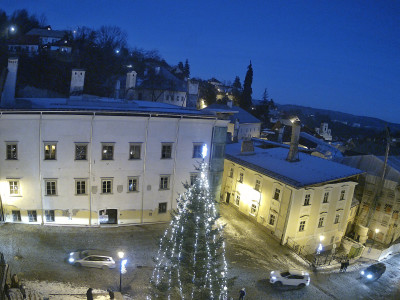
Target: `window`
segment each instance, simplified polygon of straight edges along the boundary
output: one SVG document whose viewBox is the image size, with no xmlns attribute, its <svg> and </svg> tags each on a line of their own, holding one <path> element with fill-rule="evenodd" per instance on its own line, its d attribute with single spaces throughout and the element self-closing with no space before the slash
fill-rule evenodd
<svg viewBox="0 0 400 300">
<path fill-rule="evenodd" d="M 318 224 L 318 228 L 324 227 L 323 226 L 324 220 L 324 217 L 320 217 L 319 220 Z"/>
<path fill-rule="evenodd" d="M 190 184 L 193 185 L 194 185 L 196 180 L 197 180 L 198 176 L 198 173 L 191 173 L 190 176 Z"/>
<path fill-rule="evenodd" d="M 45 180 L 45 185 L 46 191 L 45 189 L 46 195 L 47 196 L 52 196 L 57 195 L 57 181 L 55 180 Z"/>
<path fill-rule="evenodd" d="M 224 148 L 224 144 L 214 144 L 213 153 L 213 158 L 224 158 L 224 154 L 225 150 Z"/>
<path fill-rule="evenodd" d="M 344 200 L 345 198 L 345 190 L 342 190 L 340 195 L 340 199 L 338 200 Z"/>
<path fill-rule="evenodd" d="M 110 194 L 112 193 L 112 189 L 113 181 L 112 179 L 105 178 L 103 179 L 102 180 L 102 193 L 105 194 Z"/>
<path fill-rule="evenodd" d="M 392 209 L 393 206 L 389 204 L 385 204 L 385 213 L 391 213 Z"/>
<path fill-rule="evenodd" d="M 9 180 L 10 194 L 11 195 L 19 195 L 20 193 L 19 185 L 19 181 L 17 180 L 11 180 L 10 182 Z"/>
<path fill-rule="evenodd" d="M 299 228 L 299 232 L 303 232 L 305 229 L 305 227 L 306 221 L 301 221 L 300 224 Z"/>
<path fill-rule="evenodd" d="M 128 192 L 137 192 L 138 190 L 138 177 L 128 177 Z"/>
<path fill-rule="evenodd" d="M 9 143 L 11 144 L 7 144 L 7 152 L 6 159 L 9 160 L 16 160 L 18 159 L 17 152 L 17 144 L 13 144 Z"/>
<path fill-rule="evenodd" d="M 28 214 L 29 222 L 37 222 L 37 214 L 36 210 L 28 210 Z"/>
<path fill-rule="evenodd" d="M 162 202 L 164 203 L 159 203 L 158 213 L 166 213 L 167 211 L 167 202 Z"/>
<path fill-rule="evenodd" d="M 258 179 L 256 179 L 255 188 L 253 188 L 257 191 L 260 191 L 261 183 L 262 182 Z"/>
<path fill-rule="evenodd" d="M 113 160 L 114 146 L 114 144 L 106 143 L 108 144 L 102 144 L 102 160 Z"/>
<path fill-rule="evenodd" d="M 75 160 L 87 160 L 87 144 L 75 144 Z"/>
<path fill-rule="evenodd" d="M 203 144 L 194 144 L 193 147 L 193 158 L 202 158 L 202 156 Z"/>
<path fill-rule="evenodd" d="M 139 159 L 141 158 L 141 144 L 130 144 L 129 154 L 129 158 L 130 160 Z"/>
<path fill-rule="evenodd" d="M 330 242 L 331 245 L 334 241 L 335 236 L 332 236 Z"/>
<path fill-rule="evenodd" d="M 280 189 L 276 188 L 274 194 L 273 199 L 279 201 L 280 193 Z"/>
<path fill-rule="evenodd" d="M 45 210 L 45 214 L 46 222 L 53 222 L 55 221 L 54 210 Z"/>
<path fill-rule="evenodd" d="M 164 175 L 160 177 L 160 182 L 159 189 L 162 190 L 168 190 L 169 188 L 169 177 L 168 175 Z"/>
<path fill-rule="evenodd" d="M 172 144 L 162 144 L 161 155 L 161 159 L 167 159 L 171 158 L 172 150 Z"/>
<path fill-rule="evenodd" d="M 244 175 L 242 172 L 239 174 L 239 180 L 237 180 L 241 183 L 243 183 L 243 179 Z"/>
<path fill-rule="evenodd" d="M 239 206 L 240 202 L 240 194 L 237 194 L 236 197 L 235 201 L 235 205 Z"/>
<path fill-rule="evenodd" d="M 78 179 L 76 180 L 75 181 L 75 185 L 76 189 L 75 191 L 76 195 L 85 195 L 86 193 L 86 189 L 87 183 L 86 185 L 86 180 L 82 179 Z"/>
<path fill-rule="evenodd" d="M 45 143 L 44 148 L 44 155 L 45 155 L 44 159 L 47 160 L 55 160 L 56 158 L 56 143 Z"/>
<path fill-rule="evenodd" d="M 275 224 L 276 216 L 272 214 L 270 214 L 269 225 L 273 226 Z"/>
<path fill-rule="evenodd" d="M 311 195 L 310 194 L 306 194 L 305 197 L 304 206 L 306 206 L 310 205 L 310 197 Z"/>
<path fill-rule="evenodd" d="M 329 196 L 329 192 L 325 192 L 324 194 L 323 203 L 328 203 Z"/>
<path fill-rule="evenodd" d="M 339 222 L 340 216 L 338 213 L 335 218 L 334 224 L 338 224 Z"/>
<path fill-rule="evenodd" d="M 21 221 L 21 217 L 20 212 L 19 210 L 12 210 L 12 214 L 13 222 L 17 222 Z"/>
<path fill-rule="evenodd" d="M 229 177 L 232 178 L 233 178 L 234 170 L 233 168 L 230 168 Z"/>
<path fill-rule="evenodd" d="M 257 205 L 256 204 L 252 204 L 251 207 L 251 209 L 250 214 L 255 215 L 257 211 Z"/>
</svg>

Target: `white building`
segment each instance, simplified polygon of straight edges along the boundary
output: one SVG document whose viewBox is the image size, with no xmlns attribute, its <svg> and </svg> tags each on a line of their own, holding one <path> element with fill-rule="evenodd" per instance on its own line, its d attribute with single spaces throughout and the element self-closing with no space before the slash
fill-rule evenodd
<svg viewBox="0 0 400 300">
<path fill-rule="evenodd" d="M 332 141 L 331 129 L 328 128 L 328 123 L 322 122 L 319 128 L 315 128 L 315 130 L 324 140 L 328 141 Z"/>
<path fill-rule="evenodd" d="M 4 157 L 0 161 L 0 221 L 39 224 L 94 225 L 107 224 L 136 224 L 166 221 L 170 219 L 170 210 L 176 207 L 177 194 L 184 191 L 183 183 L 193 181 L 198 172 L 195 167 L 201 159 L 201 148 L 206 144 L 210 152 L 205 161 L 210 162 L 211 178 L 217 193 L 221 182 L 227 123 L 203 112 L 160 103 L 141 101 L 124 102 L 123 100 L 91 98 L 47 99 L 7 99 L 11 94 L 6 92 L 1 100 L 13 109 L 0 108 L 0 155 Z"/>
</svg>

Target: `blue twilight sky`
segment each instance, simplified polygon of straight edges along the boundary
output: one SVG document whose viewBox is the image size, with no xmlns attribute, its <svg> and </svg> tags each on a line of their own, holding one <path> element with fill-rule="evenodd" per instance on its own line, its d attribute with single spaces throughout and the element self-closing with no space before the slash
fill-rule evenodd
<svg viewBox="0 0 400 300">
<path fill-rule="evenodd" d="M 390 0 L 371 1 L 365 0 L 294 1 L 204 0 L 78 0 L 0 0 L 0 8 L 11 14 L 14 10 L 25 8 L 31 13 L 46 15 L 48 23 L 55 29 L 73 29 L 79 26 L 98 28 L 102 25 L 117 25 L 127 32 L 129 46 L 147 49 L 157 49 L 168 63 L 175 64 L 188 58 L 191 68 L 191 76 L 206 79 L 215 77 L 222 81 L 233 81 L 237 74 L 243 82 L 250 59 L 254 68 L 253 98 L 260 99 L 265 87 L 272 99 L 281 104 L 295 104 L 341 111 L 358 115 L 377 117 L 391 122 L 400 123 L 400 1 Z"/>
</svg>

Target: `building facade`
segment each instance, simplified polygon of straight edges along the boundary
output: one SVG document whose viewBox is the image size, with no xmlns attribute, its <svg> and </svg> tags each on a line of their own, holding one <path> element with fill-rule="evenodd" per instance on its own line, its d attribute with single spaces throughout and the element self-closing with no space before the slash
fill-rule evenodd
<svg viewBox="0 0 400 300">
<path fill-rule="evenodd" d="M 262 225 L 284 244 L 288 243 L 304 253 L 313 254 L 321 243 L 325 249 L 331 248 L 334 244 L 338 245 L 346 231 L 347 221 L 349 217 L 354 190 L 357 183 L 353 180 L 361 171 L 347 167 L 343 168 L 340 164 L 299 152 L 299 161 L 287 161 L 286 156 L 289 149 L 279 148 L 262 149 L 254 146 L 254 151 L 246 152 L 242 151 L 239 144 L 229 144 L 227 150 L 222 187 L 222 200 L 231 205 L 254 221 Z"/>
</svg>

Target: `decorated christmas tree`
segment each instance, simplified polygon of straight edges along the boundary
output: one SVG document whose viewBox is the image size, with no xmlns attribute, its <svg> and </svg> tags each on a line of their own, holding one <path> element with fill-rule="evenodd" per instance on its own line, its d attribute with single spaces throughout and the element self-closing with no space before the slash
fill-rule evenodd
<svg viewBox="0 0 400 300">
<path fill-rule="evenodd" d="M 185 185 L 186 191 L 177 200 L 177 209 L 173 211 L 171 223 L 160 240 L 160 247 L 155 262 L 156 263 L 151 280 L 151 294 L 150 299 L 228 299 L 227 264 L 225 258 L 225 245 L 223 237 L 223 226 L 217 222 L 219 215 L 217 211 L 216 202 L 211 196 L 208 179 L 208 165 L 203 161 L 199 168 L 201 172 L 193 185 Z"/>
</svg>

